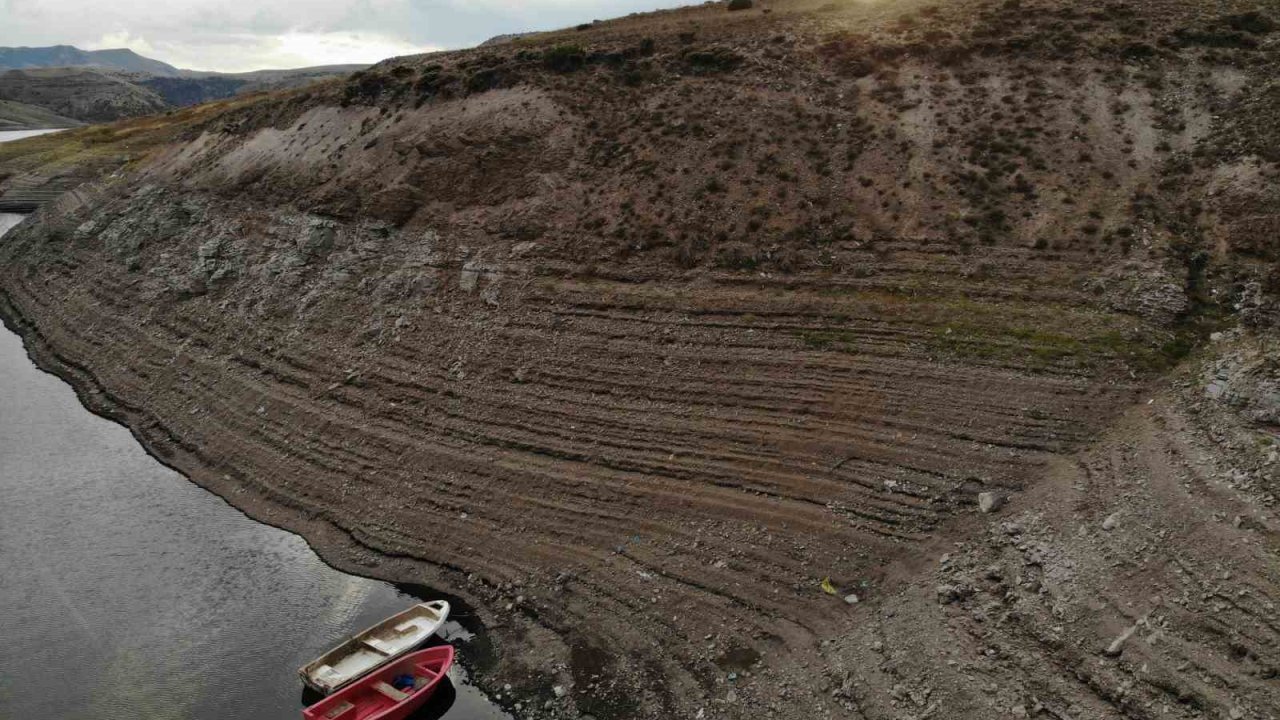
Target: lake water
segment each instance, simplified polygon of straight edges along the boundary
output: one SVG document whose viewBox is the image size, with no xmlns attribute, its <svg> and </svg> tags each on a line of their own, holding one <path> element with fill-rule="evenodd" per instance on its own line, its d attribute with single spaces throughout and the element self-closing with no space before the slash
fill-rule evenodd
<svg viewBox="0 0 1280 720">
<path fill-rule="evenodd" d="M 21 139 L 60 131 L 57 129 L 37 129 L 35 130 L 5 131 L 0 131 L 0 143 L 12 141 Z"/>
<path fill-rule="evenodd" d="M 2 143 L 59 131 L 56 129 L 44 129 L 42 130 L 4 131 L 0 131 L 0 143 Z M 16 225 L 24 219 L 24 215 L 8 213 L 0 213 L 0 236 Z"/>
<path fill-rule="evenodd" d="M 214 719 L 275 720 L 300 716 L 303 690 L 295 669 L 351 634 L 418 601 L 388 584 L 342 573 L 324 564 L 299 536 L 255 522 L 149 456 L 125 428 L 85 411 L 67 383 L 34 367 L 16 334 L 0 327 L 0 718 L 16 720 Z M 465 681 L 460 667 L 422 716 L 455 720 L 494 720 L 510 718 Z M 467 643 L 456 645 L 465 661 Z"/>
</svg>

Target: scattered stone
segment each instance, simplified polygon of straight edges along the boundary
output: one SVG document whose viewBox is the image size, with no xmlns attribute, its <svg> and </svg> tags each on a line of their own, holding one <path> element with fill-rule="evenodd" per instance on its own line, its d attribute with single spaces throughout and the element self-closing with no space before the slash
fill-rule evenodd
<svg viewBox="0 0 1280 720">
<path fill-rule="evenodd" d="M 958 602 L 972 594 L 972 590 L 962 585 L 956 585 L 945 584 L 937 586 L 937 595 L 938 599 L 941 604 L 950 604 Z"/>
<path fill-rule="evenodd" d="M 558 698 L 562 698 L 567 695 L 567 691 L 564 687 L 560 685 L 553 686 L 553 691 L 554 695 Z"/>
<path fill-rule="evenodd" d="M 1126 642 L 1132 637 L 1139 627 L 1139 623 L 1136 623 L 1126 630 L 1119 636 L 1111 642 L 1109 646 L 1104 650 L 1104 654 L 1110 657 L 1116 657 L 1120 655 Z"/>
<path fill-rule="evenodd" d="M 855 594 L 851 594 L 845 595 L 843 599 L 846 603 L 851 605 L 856 604 L 860 601 L 859 597 Z"/>
<path fill-rule="evenodd" d="M 296 247 L 305 258 L 314 258 L 330 251 L 333 247 L 336 234 L 337 223 L 330 220 L 319 218 L 309 218 L 307 225 L 296 242 Z"/>
<path fill-rule="evenodd" d="M 1116 528 L 1119 523 L 1119 512 L 1113 513 L 1103 520 L 1102 526 L 1103 530 L 1110 531 Z"/>
<path fill-rule="evenodd" d="M 978 501 L 980 511 L 984 513 L 991 513 L 1000 509 L 1006 503 L 1006 498 L 1001 494 L 994 492 L 984 492 L 979 494 Z"/>
<path fill-rule="evenodd" d="M 459 277 L 459 288 L 466 292 L 473 292 L 476 290 L 480 276 L 483 270 L 481 264 L 476 260 L 469 260 L 464 264 Z"/>
<path fill-rule="evenodd" d="M 522 258 L 537 248 L 538 244 L 532 241 L 525 241 L 513 245 L 509 254 L 511 258 Z"/>
</svg>

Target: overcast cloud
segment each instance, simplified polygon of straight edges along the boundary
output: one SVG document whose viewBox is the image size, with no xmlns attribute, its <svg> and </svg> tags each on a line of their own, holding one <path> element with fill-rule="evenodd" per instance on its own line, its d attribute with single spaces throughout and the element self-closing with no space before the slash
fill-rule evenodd
<svg viewBox="0 0 1280 720">
<path fill-rule="evenodd" d="M 494 35 L 557 28 L 638 11 L 690 4 L 687 0 L 259 0 L 0 0 L 0 46 L 74 45 L 83 49 L 128 47 L 141 54 L 184 68 L 230 72 L 339 63 L 372 62 L 394 56 L 474 45 Z"/>
</svg>

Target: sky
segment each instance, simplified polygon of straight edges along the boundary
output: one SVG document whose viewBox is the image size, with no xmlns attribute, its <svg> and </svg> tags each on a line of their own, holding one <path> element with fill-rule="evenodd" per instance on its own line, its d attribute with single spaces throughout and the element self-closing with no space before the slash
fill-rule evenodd
<svg viewBox="0 0 1280 720">
<path fill-rule="evenodd" d="M 694 0 L 0 0 L 0 46 L 73 45 L 82 49 L 130 48 L 138 53 L 182 68 L 230 72 L 344 63 L 370 63 L 394 56 L 473 46 L 494 35 L 559 28 L 640 11 L 691 4 Z"/>
</svg>

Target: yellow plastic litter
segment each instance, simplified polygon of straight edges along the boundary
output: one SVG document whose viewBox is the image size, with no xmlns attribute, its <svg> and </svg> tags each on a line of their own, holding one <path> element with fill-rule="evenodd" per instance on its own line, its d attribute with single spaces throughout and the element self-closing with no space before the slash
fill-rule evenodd
<svg viewBox="0 0 1280 720">
<path fill-rule="evenodd" d="M 832 584 L 829 577 L 823 579 L 820 586 L 825 593 L 831 595 L 837 595 L 838 591 Z"/>
</svg>

